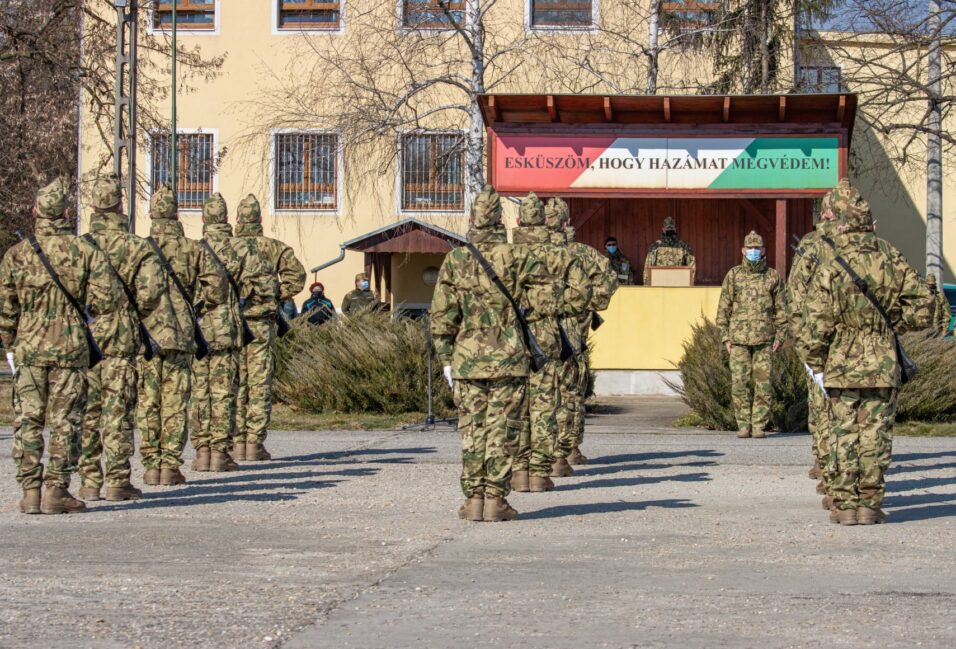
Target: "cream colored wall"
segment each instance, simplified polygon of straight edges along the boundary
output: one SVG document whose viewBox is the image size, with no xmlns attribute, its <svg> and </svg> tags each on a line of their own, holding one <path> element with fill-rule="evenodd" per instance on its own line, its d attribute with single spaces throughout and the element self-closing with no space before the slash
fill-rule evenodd
<svg viewBox="0 0 956 649">
<path fill-rule="evenodd" d="M 397 307 L 403 303 L 410 304 L 429 304 L 435 287 L 426 285 L 421 278 L 424 270 L 430 267 L 440 268 L 445 255 L 439 254 L 393 254 L 391 267 L 392 277 L 393 302 Z"/>
</svg>

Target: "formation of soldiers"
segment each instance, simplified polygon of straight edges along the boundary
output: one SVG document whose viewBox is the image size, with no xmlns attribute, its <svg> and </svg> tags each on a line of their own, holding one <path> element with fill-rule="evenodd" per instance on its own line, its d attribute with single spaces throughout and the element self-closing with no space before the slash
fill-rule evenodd
<svg viewBox="0 0 956 649">
<path fill-rule="evenodd" d="M 60 179 L 39 190 L 34 208 L 35 234 L 8 250 L 0 263 L 0 335 L 14 374 L 15 425 L 13 455 L 23 495 L 19 508 L 26 514 L 78 512 L 86 508 L 83 501 L 137 499 L 143 494 L 131 481 L 134 427 L 140 430 L 145 485 L 174 485 L 186 482 L 180 468 L 187 437 L 197 451 L 192 468 L 198 471 L 234 471 L 238 461 L 271 459 L 264 445 L 270 420 L 279 305 L 302 290 L 306 271 L 287 245 L 263 235 L 259 202 L 250 194 L 238 204 L 235 232 L 229 223 L 226 201 L 216 192 L 203 205 L 203 238 L 198 242 L 185 237 L 173 191 L 168 185 L 157 189 L 150 200 L 151 236 L 145 239 L 128 232 L 128 219 L 122 212 L 120 179 L 110 175 L 93 183 L 90 232 L 80 238 L 73 233 L 66 213 L 71 189 Z M 68 491 L 72 475 L 80 472 L 79 500 Z M 48 463 L 42 464 L 44 426 L 49 428 Z"/>
<path fill-rule="evenodd" d="M 651 269 L 655 267 L 689 267 L 691 271 L 690 281 L 693 285 L 696 274 L 696 259 L 689 245 L 679 237 L 676 220 L 669 216 L 663 222 L 660 238 L 650 245 L 646 254 L 642 279 L 645 286 L 650 285 Z M 619 285 L 632 285 L 636 283 L 633 268 L 629 259 L 619 248 L 617 238 L 612 236 L 605 241 L 606 256 Z"/>
</svg>

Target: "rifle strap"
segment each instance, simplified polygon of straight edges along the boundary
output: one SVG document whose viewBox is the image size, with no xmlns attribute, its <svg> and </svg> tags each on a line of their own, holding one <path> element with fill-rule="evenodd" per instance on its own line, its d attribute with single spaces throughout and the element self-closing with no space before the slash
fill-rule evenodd
<svg viewBox="0 0 956 649">
<path fill-rule="evenodd" d="M 518 322 L 524 327 L 524 317 L 519 306 L 498 275 L 489 262 L 471 242 L 467 242 L 463 245 L 468 249 L 478 262 L 488 277 L 508 301 L 515 313 Z"/>
<path fill-rule="evenodd" d="M 829 237 L 825 236 L 821 239 L 835 251 L 834 259 L 843 269 L 851 279 L 856 286 L 873 305 L 884 320 L 890 332 L 895 335 L 895 330 L 892 321 L 885 309 L 864 279 L 859 276 L 843 257 L 836 253 L 837 248 L 835 242 Z"/>
<path fill-rule="evenodd" d="M 196 316 L 193 309 L 192 302 L 180 280 L 166 257 L 163 253 L 160 247 L 153 237 L 148 237 L 147 240 L 157 255 L 164 268 L 169 275 L 188 308 L 192 319 L 195 324 Z"/>
<path fill-rule="evenodd" d="M 237 283 L 224 263 L 215 252 L 209 243 L 206 239 L 201 239 L 200 244 L 205 247 L 214 261 L 224 274 L 234 293 L 237 300 L 240 300 L 240 291 Z"/>
<path fill-rule="evenodd" d="M 96 242 L 91 233 L 87 233 L 82 236 L 91 246 L 103 253 L 106 258 L 108 267 L 121 286 L 130 304 L 138 314 L 138 309 L 135 297 L 130 288 L 119 274 L 110 261 L 108 256 Z"/>
<path fill-rule="evenodd" d="M 62 283 L 59 276 L 43 251 L 39 243 L 33 234 L 28 234 L 27 239 L 54 283 L 62 293 L 78 315 L 84 327 L 89 331 L 86 312 L 75 297 L 68 291 Z"/>
</svg>

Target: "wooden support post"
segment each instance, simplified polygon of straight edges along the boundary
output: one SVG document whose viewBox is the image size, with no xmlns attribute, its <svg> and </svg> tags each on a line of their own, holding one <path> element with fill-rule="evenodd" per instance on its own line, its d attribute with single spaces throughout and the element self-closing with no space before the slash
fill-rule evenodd
<svg viewBox="0 0 956 649">
<path fill-rule="evenodd" d="M 788 247 L 787 243 L 788 231 L 788 203 L 787 199 L 776 199 L 775 247 L 775 267 L 781 278 L 785 279 L 787 275 L 788 265 Z"/>
</svg>

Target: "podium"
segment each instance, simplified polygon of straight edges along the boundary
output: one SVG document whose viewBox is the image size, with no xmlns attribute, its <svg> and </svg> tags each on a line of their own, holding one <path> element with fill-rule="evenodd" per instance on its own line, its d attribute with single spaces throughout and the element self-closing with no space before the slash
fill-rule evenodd
<svg viewBox="0 0 956 649">
<path fill-rule="evenodd" d="M 648 285 L 654 287 L 689 287 L 693 286 L 693 281 L 694 269 L 689 266 L 650 266 L 649 270 Z"/>
</svg>

